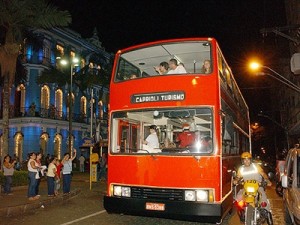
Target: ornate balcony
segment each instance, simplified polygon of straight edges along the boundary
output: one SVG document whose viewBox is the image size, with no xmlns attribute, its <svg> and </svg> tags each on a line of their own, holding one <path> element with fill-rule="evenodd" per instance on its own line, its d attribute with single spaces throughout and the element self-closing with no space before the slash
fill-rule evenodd
<svg viewBox="0 0 300 225">
<path fill-rule="evenodd" d="M 37 108 L 27 107 L 23 107 L 19 108 L 19 107 L 10 106 L 9 112 L 9 116 L 11 120 L 12 118 L 31 117 L 36 117 L 57 120 L 69 121 L 69 116 L 68 112 L 59 111 L 52 107 L 48 108 L 50 109 L 41 108 L 35 107 Z M 72 121 L 75 122 L 88 124 L 89 123 L 89 119 L 88 119 L 86 114 L 79 114 L 73 113 L 73 116 Z M 1 110 L 0 113 L 0 119 L 3 119 L 3 115 Z"/>
</svg>

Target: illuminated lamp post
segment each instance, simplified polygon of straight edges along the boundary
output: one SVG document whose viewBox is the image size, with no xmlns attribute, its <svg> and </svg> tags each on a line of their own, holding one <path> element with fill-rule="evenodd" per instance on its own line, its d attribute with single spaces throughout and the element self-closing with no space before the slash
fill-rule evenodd
<svg viewBox="0 0 300 225">
<path fill-rule="evenodd" d="M 300 93 L 300 87 L 299 87 L 280 74 L 271 68 L 267 66 L 262 65 L 256 62 L 251 62 L 249 65 L 250 69 L 256 71 L 261 68 L 266 69 L 272 72 L 273 73 L 268 73 L 262 72 L 260 71 L 255 74 L 257 75 L 266 75 L 270 76 L 280 82 L 297 92 Z"/>
<path fill-rule="evenodd" d="M 59 62 L 63 65 L 71 64 L 70 65 L 70 77 L 69 94 L 69 137 L 68 141 L 69 153 L 71 157 L 72 155 L 72 139 L 71 137 L 73 136 L 72 127 L 73 105 L 72 92 L 73 86 L 72 88 L 73 79 L 74 67 L 78 65 L 79 60 L 76 58 L 74 57 L 70 60 L 72 61 L 68 61 L 63 59 Z"/>
<path fill-rule="evenodd" d="M 250 69 L 256 71 L 260 69 L 260 68 L 265 69 L 266 69 L 272 72 L 273 73 L 268 73 L 262 72 L 260 71 L 255 74 L 257 75 L 266 75 L 270 76 L 278 81 L 282 83 L 293 90 L 299 93 L 300 93 L 300 87 L 296 85 L 286 78 L 271 68 L 267 66 L 262 65 L 256 62 L 251 62 L 249 65 Z M 286 135 L 287 147 L 289 150 L 289 138 L 288 129 L 285 127 L 284 127 L 279 123 L 270 117 L 261 113 L 257 115 L 267 118 L 270 120 L 275 124 L 283 129 L 284 129 Z"/>
</svg>

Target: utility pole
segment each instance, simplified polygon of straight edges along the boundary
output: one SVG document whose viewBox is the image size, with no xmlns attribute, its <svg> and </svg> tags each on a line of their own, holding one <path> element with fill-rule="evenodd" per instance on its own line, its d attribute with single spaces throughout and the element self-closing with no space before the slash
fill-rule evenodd
<svg viewBox="0 0 300 225">
<path fill-rule="evenodd" d="M 291 36 L 284 33 L 281 31 L 286 31 L 295 30 L 300 28 L 300 25 L 291 25 L 287 26 L 279 27 L 267 28 L 263 28 L 259 31 L 264 35 L 262 36 L 266 36 L 269 33 L 273 33 L 277 35 L 279 35 L 293 42 L 297 45 L 299 45 L 300 43 L 300 39 L 297 37 L 291 37 Z"/>
</svg>

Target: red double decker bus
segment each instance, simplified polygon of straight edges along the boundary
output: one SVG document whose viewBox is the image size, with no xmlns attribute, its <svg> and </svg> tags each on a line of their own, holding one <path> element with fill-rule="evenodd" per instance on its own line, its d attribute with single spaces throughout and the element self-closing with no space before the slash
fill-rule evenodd
<svg viewBox="0 0 300 225">
<path fill-rule="evenodd" d="M 139 45 L 120 50 L 116 54 L 114 63 L 110 88 L 109 139 L 107 194 L 104 198 L 104 206 L 107 212 L 162 217 L 186 220 L 213 222 L 221 222 L 232 207 L 233 198 L 232 179 L 232 172 L 240 162 L 240 153 L 246 150 L 250 151 L 249 116 L 248 108 L 216 40 L 212 38 L 187 38 L 158 41 Z M 154 137 L 155 145 L 151 145 Z M 184 139 L 184 134 L 190 137 Z"/>
</svg>

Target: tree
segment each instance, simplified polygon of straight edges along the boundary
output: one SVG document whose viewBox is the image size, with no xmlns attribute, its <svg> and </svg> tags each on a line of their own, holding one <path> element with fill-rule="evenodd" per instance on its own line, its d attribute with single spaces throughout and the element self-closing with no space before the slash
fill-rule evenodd
<svg viewBox="0 0 300 225">
<path fill-rule="evenodd" d="M 24 32 L 30 28 L 41 28 L 48 29 L 53 27 L 68 26 L 71 22 L 71 14 L 67 11 L 61 11 L 56 7 L 48 3 L 47 0 L 0 0 L 0 25 L 1 31 L 4 31 L 4 36 L 1 37 L 0 52 L 0 72 L 3 80 L 2 84 L 3 90 L 3 136 L 2 157 L 8 153 L 9 111 L 9 104 L 10 88 L 15 80 L 16 68 L 18 56 L 21 54 L 20 47 L 24 38 Z"/>
<path fill-rule="evenodd" d="M 112 68 L 113 58 L 112 56 L 108 61 L 109 62 L 105 62 L 98 60 L 93 59 L 88 62 L 95 63 L 99 65 L 102 64 L 101 68 L 91 68 L 87 65 L 74 74 L 73 78 L 73 82 L 78 88 L 81 93 L 86 96 L 88 95 L 87 90 L 92 87 L 96 84 L 105 87 L 109 86 L 111 72 Z M 70 84 L 70 72 L 69 68 L 62 68 L 58 69 L 52 66 L 51 68 L 44 70 L 41 74 L 37 79 L 37 84 L 52 83 L 56 83 L 60 88 L 66 84 Z"/>
</svg>

